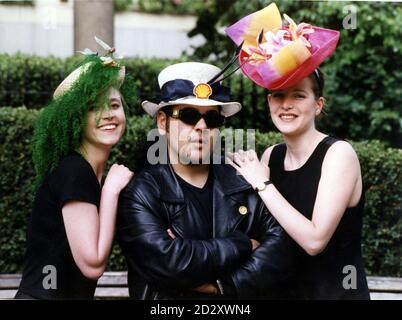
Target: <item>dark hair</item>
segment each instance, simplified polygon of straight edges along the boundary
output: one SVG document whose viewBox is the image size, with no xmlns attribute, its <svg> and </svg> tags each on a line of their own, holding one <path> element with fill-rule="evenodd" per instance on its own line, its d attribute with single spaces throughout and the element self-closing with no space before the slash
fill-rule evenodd
<svg viewBox="0 0 402 320">
<path fill-rule="evenodd" d="M 316 99 L 323 97 L 323 94 L 325 82 L 324 75 L 320 69 L 318 68 L 317 68 L 308 76 L 312 81 L 313 87 L 312 85 L 312 89 Z"/>
</svg>

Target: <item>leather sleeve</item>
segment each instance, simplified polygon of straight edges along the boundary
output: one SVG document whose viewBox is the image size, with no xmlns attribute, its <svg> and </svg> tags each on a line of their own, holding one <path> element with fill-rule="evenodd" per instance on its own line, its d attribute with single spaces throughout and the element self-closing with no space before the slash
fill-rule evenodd
<svg viewBox="0 0 402 320">
<path fill-rule="evenodd" d="M 294 247 L 294 242 L 272 216 L 262 202 L 258 221 L 255 222 L 257 230 L 253 232 L 259 234 L 261 241 L 260 245 L 241 266 L 237 268 L 232 272 L 225 275 L 221 280 L 224 290 L 226 296 L 241 299 L 260 299 L 268 297 L 275 297 L 277 292 L 294 273 L 296 267 Z"/>
<path fill-rule="evenodd" d="M 175 289 L 193 288 L 210 281 L 214 281 L 226 271 L 232 270 L 251 254 L 251 244 L 249 238 L 242 233 L 237 231 L 224 238 L 220 238 L 204 240 L 194 240 L 177 238 L 174 240 L 168 236 L 166 219 L 163 215 L 163 208 L 157 196 L 158 190 L 154 181 L 136 177 L 122 193 L 120 197 L 117 227 L 119 242 L 128 263 L 144 280 L 156 287 L 168 289 Z"/>
</svg>

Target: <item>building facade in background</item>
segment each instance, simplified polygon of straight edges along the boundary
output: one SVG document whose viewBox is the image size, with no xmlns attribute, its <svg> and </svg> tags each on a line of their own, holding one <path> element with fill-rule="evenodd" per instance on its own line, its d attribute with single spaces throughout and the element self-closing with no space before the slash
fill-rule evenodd
<svg viewBox="0 0 402 320">
<path fill-rule="evenodd" d="M 53 55 L 59 57 L 67 57 L 74 54 L 74 8 L 73 0 L 66 1 L 54 0 L 36 0 L 34 6 L 14 5 L 5 5 L 0 3 L 0 53 L 7 53 L 12 54 L 19 52 L 44 56 Z M 203 37 L 188 38 L 186 33 L 195 26 L 196 16 L 183 16 L 159 14 L 153 14 L 128 11 L 126 12 L 116 12 L 114 19 L 114 46 L 119 49 L 119 54 L 125 57 L 157 58 L 177 58 L 184 52 L 191 53 L 191 47 L 201 45 L 204 41 Z"/>
</svg>

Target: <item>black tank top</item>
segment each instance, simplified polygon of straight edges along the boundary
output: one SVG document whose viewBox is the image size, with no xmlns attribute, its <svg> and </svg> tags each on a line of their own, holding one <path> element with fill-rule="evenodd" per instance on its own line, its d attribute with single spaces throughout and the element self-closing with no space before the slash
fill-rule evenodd
<svg viewBox="0 0 402 320">
<path fill-rule="evenodd" d="M 363 192 L 359 202 L 355 207 L 347 208 L 334 234 L 323 252 L 315 256 L 310 256 L 294 241 L 294 253 L 297 257 L 298 264 L 297 272 L 289 283 L 289 297 L 299 299 L 369 299 L 369 293 L 362 260 L 361 245 L 362 217 L 364 205 L 364 194 Z M 330 146 L 338 140 L 332 137 L 326 136 L 317 146 L 304 165 L 296 170 L 284 171 L 284 162 L 287 149 L 286 144 L 281 144 L 274 147 L 270 156 L 269 165 L 271 173 L 271 181 L 288 202 L 306 217 L 311 220 L 321 174 L 321 168 L 326 153 Z"/>
</svg>

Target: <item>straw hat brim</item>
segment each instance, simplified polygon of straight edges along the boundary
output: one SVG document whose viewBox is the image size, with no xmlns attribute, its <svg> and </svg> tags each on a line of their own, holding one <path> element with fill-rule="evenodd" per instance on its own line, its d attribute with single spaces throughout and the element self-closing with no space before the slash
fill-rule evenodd
<svg viewBox="0 0 402 320">
<path fill-rule="evenodd" d="M 91 63 L 88 63 L 84 65 L 79 67 L 70 73 L 59 85 L 54 92 L 53 97 L 53 98 L 57 98 L 61 96 L 66 93 L 79 78 L 83 72 L 85 72 L 88 68 L 90 64 Z M 125 75 L 125 68 L 126 67 L 122 66 L 119 71 L 118 76 L 118 81 L 119 87 L 121 86 L 124 81 Z"/>
</svg>

